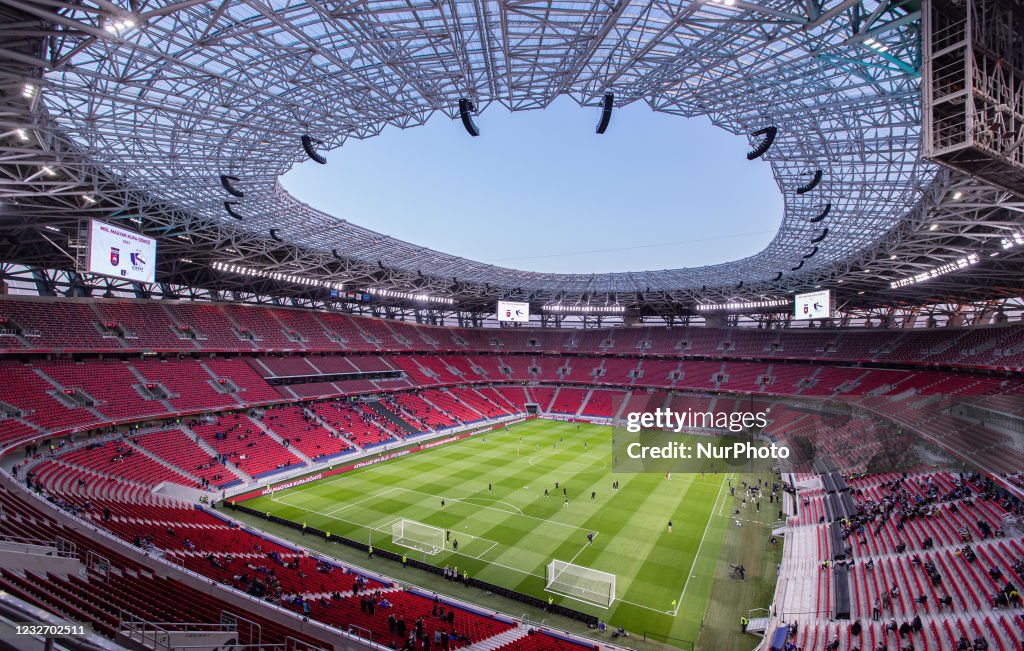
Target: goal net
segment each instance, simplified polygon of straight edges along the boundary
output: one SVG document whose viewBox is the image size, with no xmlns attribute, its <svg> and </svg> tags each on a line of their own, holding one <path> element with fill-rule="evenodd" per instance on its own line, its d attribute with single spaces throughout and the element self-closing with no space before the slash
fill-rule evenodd
<svg viewBox="0 0 1024 651">
<path fill-rule="evenodd" d="M 546 571 L 546 591 L 609 608 L 615 599 L 615 591 L 616 579 L 615 575 L 557 560 L 552 560 L 548 565 Z"/>
<path fill-rule="evenodd" d="M 430 554 L 436 554 L 444 549 L 444 530 L 415 521 L 401 518 L 392 524 L 392 538 L 394 544 Z"/>
</svg>

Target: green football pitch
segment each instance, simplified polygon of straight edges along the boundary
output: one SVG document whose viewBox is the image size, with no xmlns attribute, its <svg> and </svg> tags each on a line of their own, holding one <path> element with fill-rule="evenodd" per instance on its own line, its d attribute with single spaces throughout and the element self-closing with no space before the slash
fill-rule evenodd
<svg viewBox="0 0 1024 651">
<path fill-rule="evenodd" d="M 396 552 L 440 566 L 454 566 L 475 578 L 545 599 L 545 568 L 552 558 L 616 575 L 616 600 L 607 608 L 556 595 L 554 602 L 597 615 L 612 626 L 694 641 L 705 613 L 731 505 L 726 474 L 621 474 L 611 472 L 613 427 L 535 420 L 492 432 L 249 501 L 246 506 Z M 427 555 L 392 544 L 392 525 L 403 518 L 451 531 L 451 540 L 439 553 Z"/>
</svg>

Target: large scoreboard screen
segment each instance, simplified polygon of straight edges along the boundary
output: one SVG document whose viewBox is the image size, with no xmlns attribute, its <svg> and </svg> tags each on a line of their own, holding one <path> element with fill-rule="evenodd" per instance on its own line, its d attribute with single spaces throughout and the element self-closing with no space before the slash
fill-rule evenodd
<svg viewBox="0 0 1024 651">
<path fill-rule="evenodd" d="M 529 303 L 522 302 L 500 301 L 498 303 L 497 315 L 500 322 L 529 323 Z"/>
<path fill-rule="evenodd" d="M 156 255 L 156 240 L 97 220 L 92 220 L 89 228 L 88 272 L 100 275 L 116 277 L 138 282 L 153 283 L 155 279 Z"/>
<path fill-rule="evenodd" d="M 796 295 L 794 304 L 795 308 L 794 318 L 798 320 L 827 319 L 831 317 L 832 313 L 832 299 L 831 290 L 823 290 L 819 291 Z"/>
</svg>

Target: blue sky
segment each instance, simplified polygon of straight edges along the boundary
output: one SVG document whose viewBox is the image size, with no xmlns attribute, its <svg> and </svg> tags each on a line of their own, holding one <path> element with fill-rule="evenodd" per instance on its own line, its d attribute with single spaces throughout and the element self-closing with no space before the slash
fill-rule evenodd
<svg viewBox="0 0 1024 651">
<path fill-rule="evenodd" d="M 352 140 L 329 154 L 326 167 L 308 161 L 294 167 L 281 181 L 300 201 L 364 227 L 445 252 L 485 262 L 534 271 L 580 273 L 660 269 L 713 264 L 754 254 L 768 243 L 780 224 L 784 202 L 766 162 L 746 160 L 747 140 L 722 131 L 703 118 L 689 120 L 654 112 L 640 103 L 616 110 L 606 135 L 594 134 L 599 111 L 563 98 L 545 110 L 510 112 L 495 104 L 475 118 L 482 136 L 472 139 L 458 122 L 436 113 L 426 125 L 406 130 L 391 128 L 369 140 Z"/>
</svg>

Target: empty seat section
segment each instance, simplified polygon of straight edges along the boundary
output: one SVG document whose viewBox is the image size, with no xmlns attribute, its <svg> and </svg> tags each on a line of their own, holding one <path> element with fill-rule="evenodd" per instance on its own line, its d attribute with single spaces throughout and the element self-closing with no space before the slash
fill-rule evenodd
<svg viewBox="0 0 1024 651">
<path fill-rule="evenodd" d="M 190 411 L 234 407 L 238 404 L 231 394 L 219 392 L 214 388 L 216 381 L 197 360 L 168 360 L 164 361 L 148 359 L 132 361 L 132 365 L 146 381 L 162 385 L 169 393 L 168 400 L 175 410 Z"/>
<path fill-rule="evenodd" d="M 222 460 L 229 462 L 251 476 L 258 476 L 268 474 L 302 464 L 303 462 L 272 438 L 247 416 L 243 414 L 225 415 L 217 416 L 212 422 L 194 425 L 190 428 L 219 453 Z"/>
<path fill-rule="evenodd" d="M 140 416 L 172 412 L 157 399 L 145 399 L 139 389 L 143 385 L 143 381 L 133 373 L 131 367 L 125 362 L 113 360 L 91 360 L 87 362 L 62 361 L 39 362 L 37 367 L 67 390 L 79 391 L 89 396 L 96 403 L 92 406 L 109 419 L 130 419 Z"/>
<path fill-rule="evenodd" d="M 133 439 L 137 444 L 175 466 L 210 483 L 215 487 L 237 480 L 236 476 L 228 470 L 214 457 L 201 447 L 187 434 L 179 428 L 170 428 L 165 430 L 142 435 Z"/>
<path fill-rule="evenodd" d="M 343 400 L 317 403 L 309 406 L 321 419 L 342 435 L 357 445 L 363 447 L 377 445 L 396 440 L 389 428 L 379 420 L 380 416 L 372 413 L 369 409 L 357 403 L 353 403 Z"/>
<path fill-rule="evenodd" d="M 355 450 L 341 435 L 330 431 L 315 418 L 308 416 L 302 407 L 295 406 L 269 408 L 264 413 L 263 422 L 288 443 L 315 461 Z"/>
</svg>

